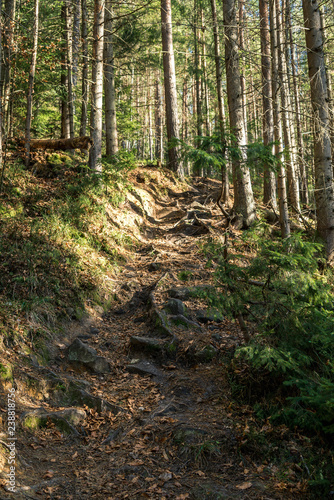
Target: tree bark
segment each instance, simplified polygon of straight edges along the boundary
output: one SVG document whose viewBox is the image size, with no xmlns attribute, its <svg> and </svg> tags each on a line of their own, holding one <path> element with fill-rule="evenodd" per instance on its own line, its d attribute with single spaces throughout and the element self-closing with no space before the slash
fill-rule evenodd
<svg viewBox="0 0 334 500">
<path fill-rule="evenodd" d="M 282 238 L 288 238 L 290 234 L 290 228 L 287 197 L 286 182 L 286 176 L 284 162 L 282 156 L 282 143 L 283 145 L 279 94 L 278 58 L 277 41 L 277 30 L 276 17 L 274 3 L 275 0 L 269 0 L 270 26 L 271 59 L 272 83 L 273 109 L 274 123 L 274 135 L 276 144 L 275 149 L 275 153 L 280 162 L 280 166 L 278 174 L 278 186 L 279 210 L 281 234 Z"/>
<path fill-rule="evenodd" d="M 10 123 L 9 117 L 10 103 L 11 74 L 14 46 L 14 33 L 16 10 L 16 0 L 5 0 L 4 5 L 5 17 L 3 29 L 3 59 L 1 59 L 2 69 L 2 80 L 1 78 L 2 85 L 3 107 L 3 126 L 5 126 L 8 134 Z"/>
<path fill-rule="evenodd" d="M 115 155 L 118 151 L 117 119 L 116 118 L 116 97 L 115 86 L 114 65 L 113 42 L 112 25 L 113 21 L 112 16 L 112 0 L 106 0 L 105 17 L 104 51 L 104 66 L 105 88 L 105 112 L 106 134 L 106 152 L 107 156 Z"/>
<path fill-rule="evenodd" d="M 162 118 L 163 113 L 162 104 L 162 96 L 160 78 L 160 73 L 159 71 L 156 78 L 155 87 L 155 156 L 161 165 L 163 158 L 163 151 Z"/>
<path fill-rule="evenodd" d="M 315 177 L 315 196 L 317 215 L 317 228 L 319 233 L 324 239 L 326 243 L 327 257 L 329 262 L 333 265 L 334 257 L 334 206 L 332 156 L 330 130 L 330 116 L 328 102 L 328 91 L 323 48 L 323 36 L 321 28 L 321 22 L 318 2 L 315 0 L 303 0 L 303 10 L 309 74 L 311 93 L 311 99 L 313 112 L 314 134 L 314 155 Z"/>
<path fill-rule="evenodd" d="M 27 167 L 29 165 L 30 157 L 31 126 L 32 116 L 33 96 L 34 86 L 34 82 L 36 66 L 37 54 L 38 40 L 39 18 L 39 0 L 35 0 L 34 9 L 34 15 L 33 38 L 33 49 L 31 63 L 30 67 L 28 84 L 27 105 L 26 127 L 25 130 L 25 163 Z"/>
<path fill-rule="evenodd" d="M 220 45 L 218 23 L 217 17 L 216 0 L 211 0 L 211 5 L 213 25 L 214 44 L 215 54 L 216 83 L 217 87 L 218 115 L 220 136 L 224 157 L 225 155 L 226 148 L 225 125 L 224 126 L 225 119 L 224 106 L 222 88 L 222 71 L 220 49 Z M 222 188 L 219 202 L 224 204 L 229 202 L 229 180 L 227 168 L 224 162 L 221 169 L 222 181 Z"/>
<path fill-rule="evenodd" d="M 64 1 L 61 8 L 62 37 L 61 64 L 61 89 L 62 93 L 61 98 L 61 138 L 69 138 L 70 136 L 69 116 L 68 101 L 68 73 L 67 66 L 68 68 L 67 51 L 67 44 L 66 21 L 66 6 Z"/>
<path fill-rule="evenodd" d="M 90 136 L 93 142 L 93 144 L 90 150 L 89 161 L 88 163 L 90 168 L 98 173 L 102 173 L 102 116 L 103 94 L 103 50 L 104 22 L 105 4 L 104 0 L 95 0 L 94 5 L 94 21 L 93 44 L 92 88 L 91 111 L 90 122 L 91 132 Z"/>
<path fill-rule="evenodd" d="M 69 126 L 69 132 L 70 138 L 74 138 L 74 113 L 73 90 L 73 74 L 72 67 L 73 63 L 72 40 L 72 12 L 70 0 L 65 0 L 64 4 L 65 6 L 65 18 L 66 40 L 67 66 L 67 86 L 68 84 L 67 93 L 68 114 Z"/>
<path fill-rule="evenodd" d="M 298 67 L 296 63 L 296 53 L 293 41 L 292 25 L 291 18 L 290 0 L 286 0 L 289 36 L 290 54 L 291 58 L 292 76 L 296 117 L 296 126 L 298 153 L 298 160 L 300 180 L 299 185 L 301 202 L 306 205 L 308 204 L 308 190 L 306 168 L 305 166 L 304 149 L 302 133 L 300 104 L 298 82 Z"/>
<path fill-rule="evenodd" d="M 82 47 L 82 91 L 81 112 L 80 135 L 85 137 L 87 125 L 87 119 L 88 97 L 89 94 L 88 89 L 88 40 L 87 17 L 87 7 L 86 0 L 81 0 L 81 8 L 82 20 L 81 25 Z"/>
<path fill-rule="evenodd" d="M 30 139 L 30 151 L 45 150 L 51 149 L 52 150 L 58 150 L 62 151 L 69 150 L 80 149 L 84 151 L 89 151 L 92 144 L 90 137 L 87 136 L 83 137 L 61 139 Z M 17 142 L 18 145 L 24 147 L 25 145 L 25 140 L 18 139 Z"/>
<path fill-rule="evenodd" d="M 177 101 L 175 66 L 173 45 L 172 30 L 171 0 L 161 0 L 161 16 L 162 38 L 163 57 L 164 77 L 165 93 L 166 111 L 167 133 L 168 143 L 174 138 L 179 138 L 178 106 Z M 180 161 L 177 147 L 169 147 L 168 151 L 169 161 L 169 167 L 177 173 L 182 179 L 184 176 L 183 168 Z"/>
<path fill-rule="evenodd" d="M 282 42 L 283 32 L 282 27 L 283 23 L 281 19 L 280 6 L 278 0 L 275 1 L 276 11 L 277 33 L 278 63 L 278 71 L 280 86 L 280 91 L 282 110 L 281 109 L 282 116 L 284 140 L 284 154 L 286 162 L 288 186 L 288 199 L 290 203 L 298 211 L 300 210 L 299 193 L 299 185 L 298 178 L 296 174 L 294 143 L 294 126 L 289 114 L 291 115 L 291 106 L 288 94 L 287 72 L 286 65 L 285 50 L 283 50 L 283 40 Z"/>
<path fill-rule="evenodd" d="M 256 217 L 255 205 L 251 183 L 250 174 L 247 164 L 247 144 L 242 101 L 242 93 L 240 79 L 238 41 L 237 12 L 237 0 L 225 0 L 223 4 L 225 35 L 225 57 L 227 89 L 230 123 L 231 132 L 233 136 L 232 143 L 234 150 L 232 154 L 232 163 L 234 186 L 234 209 L 237 214 L 241 216 L 243 227 L 249 227 L 254 221 Z"/>
<path fill-rule="evenodd" d="M 262 81 L 263 124 L 263 142 L 265 147 L 274 142 L 274 123 L 273 110 L 272 87 L 271 64 L 270 38 L 269 23 L 269 13 L 268 0 L 259 0 L 260 25 L 261 43 L 261 59 Z M 264 167 L 264 203 L 271 206 L 275 209 L 277 207 L 276 194 L 276 181 L 274 171 L 269 169 L 266 164 Z M 274 147 L 272 146 L 272 153 L 274 153 Z"/>
<path fill-rule="evenodd" d="M 75 90 L 77 85 L 78 77 L 79 50 L 80 46 L 80 32 L 81 10 L 81 0 L 74 0 L 73 5 L 74 6 L 73 13 L 73 24 L 72 47 L 72 71 L 73 89 L 74 101 L 76 97 L 76 94 Z"/>
</svg>

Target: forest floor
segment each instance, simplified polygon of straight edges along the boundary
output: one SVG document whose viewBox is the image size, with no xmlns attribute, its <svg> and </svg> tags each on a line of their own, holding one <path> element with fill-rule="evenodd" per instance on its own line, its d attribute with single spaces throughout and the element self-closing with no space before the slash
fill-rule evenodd
<svg viewBox="0 0 334 500">
<path fill-rule="evenodd" d="M 65 335 L 57 340 L 48 366 L 41 366 L 32 355 L 25 367 L 20 350 L 4 349 L 3 358 L 8 358 L 15 367 L 16 401 L 16 493 L 8 491 L 8 443 L 5 425 L 6 400 L 11 383 L 3 383 L 1 394 L 2 425 L 1 442 L 3 448 L 0 498 L 87 499 L 262 499 L 310 498 L 306 480 L 308 467 L 303 458 L 304 451 L 311 446 L 309 438 L 284 426 L 273 426 L 256 418 L 252 406 L 238 403 L 232 396 L 231 359 L 236 348 L 245 341 L 237 322 L 211 314 L 203 299 L 191 295 L 194 287 L 214 286 L 213 269 L 206 266 L 202 245 L 209 238 L 220 239 L 225 221 L 213 201 L 219 187 L 218 181 L 196 178 L 189 189 L 168 185 L 163 197 L 155 193 L 154 186 L 147 181 L 148 168 L 139 168 L 131 174 L 133 183 L 150 197 L 140 203 L 150 207 L 140 230 L 140 244 L 129 253 L 114 283 L 116 301 L 107 312 L 94 308 L 84 318 L 68 323 Z M 71 362 L 68 348 L 77 338 L 82 342 L 89 358 L 92 347 L 109 368 L 88 369 L 89 362 Z M 128 200 L 117 210 L 138 210 L 133 202 Z"/>
</svg>

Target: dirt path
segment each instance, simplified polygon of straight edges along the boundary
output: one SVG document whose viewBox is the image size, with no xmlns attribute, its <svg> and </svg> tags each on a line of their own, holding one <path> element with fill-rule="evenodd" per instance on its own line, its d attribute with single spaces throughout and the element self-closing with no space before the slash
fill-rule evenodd
<svg viewBox="0 0 334 500">
<path fill-rule="evenodd" d="M 21 401 L 20 419 L 33 426 L 34 415 L 38 419 L 37 429 L 19 428 L 17 436 L 17 492 L 13 495 L 5 490 L 6 480 L 2 479 L 3 489 L 0 498 L 87 499 L 221 499 L 285 499 L 294 496 L 293 488 L 283 491 L 273 465 L 253 449 L 242 451 L 241 444 L 245 437 L 248 409 L 243 409 L 239 419 L 232 407 L 226 367 L 234 348 L 244 340 L 237 325 L 208 311 L 205 303 L 191 295 L 194 287 L 212 286 L 212 271 L 206 268 L 200 245 L 210 233 L 218 235 L 222 225 L 221 216 L 210 199 L 210 194 L 218 185 L 199 184 L 183 195 L 175 193 L 157 203 L 155 216 L 148 216 L 143 233 L 147 241 L 125 266 L 120 274 L 115 292 L 118 299 L 117 307 L 88 321 L 73 323 L 49 370 L 36 366 L 26 367 L 26 394 L 25 409 L 30 409 L 25 418 Z M 83 363 L 69 363 L 67 348 L 76 338 L 97 351 L 100 359 L 109 361 L 110 371 L 88 370 Z M 69 406 L 76 408 L 70 414 L 65 410 Z M 66 411 L 54 418 L 55 411 Z"/>
</svg>

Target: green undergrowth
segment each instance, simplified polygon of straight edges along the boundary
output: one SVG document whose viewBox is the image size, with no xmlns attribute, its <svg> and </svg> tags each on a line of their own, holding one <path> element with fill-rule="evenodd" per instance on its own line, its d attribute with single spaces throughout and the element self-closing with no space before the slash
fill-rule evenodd
<svg viewBox="0 0 334 500">
<path fill-rule="evenodd" d="M 79 318 L 83 315 L 87 304 L 104 306 L 113 300 L 113 279 L 118 268 L 125 260 L 125 252 L 133 247 L 132 239 L 115 226 L 107 210 L 117 207 L 125 198 L 127 191 L 131 189 L 126 177 L 126 172 L 135 166 L 132 156 L 121 154 L 113 162 L 104 159 L 104 172 L 102 178 L 87 170 L 86 166 L 68 155 L 52 155 L 52 161 L 57 164 L 57 175 L 52 178 L 37 176 L 33 169 L 26 170 L 19 161 L 9 162 L 0 199 L 0 330 L 5 343 L 15 342 L 15 338 L 39 339 L 51 333 L 64 319 Z M 44 166 L 52 170 L 53 164 Z"/>
<path fill-rule="evenodd" d="M 334 325 L 333 276 L 331 270 L 324 271 L 321 243 L 307 241 L 302 234 L 295 234 L 287 240 L 271 239 L 270 229 L 265 223 L 261 223 L 244 234 L 241 240 L 236 244 L 227 261 L 223 257 L 223 248 L 211 245 L 208 251 L 217 264 L 215 275 L 218 292 L 209 299 L 220 306 L 224 313 L 236 318 L 241 314 L 251 334 L 251 341 L 238 349 L 235 356 L 235 367 L 246 362 L 258 376 L 258 387 L 255 380 L 249 390 L 254 391 L 254 399 L 258 398 L 257 390 L 272 391 L 274 396 L 270 415 L 273 420 L 292 426 L 296 425 L 310 431 L 320 431 L 334 436 Z M 278 394 L 282 397 L 277 401 Z"/>
<path fill-rule="evenodd" d="M 216 290 L 203 292 L 209 304 L 218 308 L 226 315 L 237 322 L 243 317 L 250 340 L 238 348 L 229 363 L 229 376 L 232 395 L 236 403 L 250 406 L 253 417 L 253 436 L 247 436 L 247 444 L 251 441 L 260 446 L 262 438 L 267 440 L 266 434 L 260 431 L 261 425 L 282 426 L 309 436 L 317 435 L 317 444 L 313 441 L 307 449 L 309 467 L 301 463 L 305 479 L 311 488 L 319 488 L 327 494 L 330 483 L 329 478 L 334 472 L 333 462 L 334 456 L 329 445 L 333 442 L 334 432 L 334 290 L 333 270 L 326 268 L 322 242 L 311 241 L 302 233 L 293 234 L 288 240 L 273 239 L 271 227 L 263 221 L 242 235 L 229 241 L 228 259 L 224 260 L 224 246 L 210 243 L 205 248 L 208 259 L 208 267 L 215 267 Z M 327 464 L 321 464 L 321 454 L 326 456 Z M 324 446 L 322 453 L 315 451 L 320 447 Z"/>
</svg>

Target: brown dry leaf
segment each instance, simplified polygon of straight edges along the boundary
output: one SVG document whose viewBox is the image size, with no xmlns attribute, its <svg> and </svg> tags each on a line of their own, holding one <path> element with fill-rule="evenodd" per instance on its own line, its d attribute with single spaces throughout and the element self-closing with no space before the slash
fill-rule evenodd
<svg viewBox="0 0 334 500">
<path fill-rule="evenodd" d="M 74 459 L 78 456 L 78 452 L 77 451 L 72 455 L 72 459 Z"/>
<path fill-rule="evenodd" d="M 47 471 L 45 475 L 43 477 L 44 479 L 48 479 L 53 478 L 54 474 L 54 471 L 50 470 L 48 471 Z"/>
<path fill-rule="evenodd" d="M 129 462 L 128 465 L 131 466 L 137 466 L 144 465 L 144 461 L 140 460 L 134 460 L 136 461 Z"/>
<path fill-rule="evenodd" d="M 169 458 L 164 448 L 162 451 L 162 453 L 164 458 L 167 462 L 169 459 Z"/>
<path fill-rule="evenodd" d="M 205 473 L 200 470 L 195 472 L 197 473 L 196 474 L 202 477 L 205 476 Z"/>
<path fill-rule="evenodd" d="M 236 488 L 240 490 L 245 490 L 250 488 L 251 486 L 252 488 L 252 483 L 250 482 L 246 482 L 239 485 L 236 485 Z"/>
</svg>

